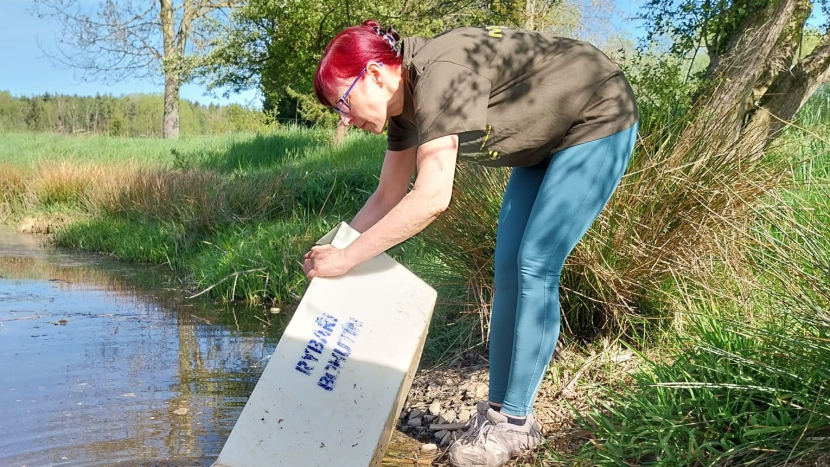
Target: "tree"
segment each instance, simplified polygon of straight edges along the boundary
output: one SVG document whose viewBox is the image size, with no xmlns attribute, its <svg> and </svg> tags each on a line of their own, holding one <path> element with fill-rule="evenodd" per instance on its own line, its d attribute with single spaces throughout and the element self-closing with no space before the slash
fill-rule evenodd
<svg viewBox="0 0 830 467">
<path fill-rule="evenodd" d="M 517 25 L 523 24 L 524 3 L 519 0 L 428 0 L 424 1 L 394 0 L 383 2 L 367 0 L 298 0 L 291 2 L 276 2 L 269 0 L 250 0 L 240 8 L 234 10 L 231 21 L 223 32 L 216 36 L 215 45 L 201 76 L 214 87 L 225 87 L 233 92 L 258 86 L 265 97 L 266 108 L 289 111 L 279 116 L 293 118 L 298 105 L 302 107 L 314 99 L 299 99 L 297 95 L 310 95 L 312 76 L 326 45 L 336 33 L 346 27 L 356 25 L 369 18 L 377 20 L 383 25 L 395 27 L 402 35 L 429 35 L 458 26 L 488 24 Z M 303 115 L 322 115 L 317 112 L 309 111 Z"/>
<path fill-rule="evenodd" d="M 83 0 L 34 0 L 37 16 L 55 18 L 63 26 L 56 40 L 57 52 L 46 51 L 55 62 L 80 69 L 84 79 L 118 81 L 130 77 L 142 79 L 163 75 L 164 85 L 163 134 L 165 138 L 177 138 L 179 134 L 179 88 L 186 81 L 198 63 L 197 57 L 204 52 L 209 40 L 200 25 L 218 21 L 222 12 L 235 6 L 242 0 L 163 0 L 136 2 L 132 0 L 103 0 L 99 7 L 90 9 Z"/>
<path fill-rule="evenodd" d="M 830 30 L 827 25 L 810 54 L 803 54 L 801 47 L 809 33 L 805 28 L 814 7 L 814 2 L 801 0 L 652 0 L 646 6 L 644 18 L 651 23 L 650 38 L 658 34 L 671 34 L 675 39 L 673 52 L 680 54 L 701 49 L 710 55 L 710 63 L 703 76 L 697 104 L 700 113 L 687 127 L 681 138 L 681 146 L 694 144 L 694 140 L 714 133 L 725 134 L 722 144 L 730 144 L 742 139 L 742 146 L 756 151 L 764 148 L 776 138 L 810 96 L 830 78 Z M 822 8 L 827 12 L 827 5 L 822 1 Z"/>
</svg>

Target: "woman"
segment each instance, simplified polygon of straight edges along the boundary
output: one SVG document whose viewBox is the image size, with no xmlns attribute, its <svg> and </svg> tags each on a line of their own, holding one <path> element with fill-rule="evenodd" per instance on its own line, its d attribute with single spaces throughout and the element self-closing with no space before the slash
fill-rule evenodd
<svg viewBox="0 0 830 467">
<path fill-rule="evenodd" d="M 380 135 L 388 122 L 388 146 L 376 190 L 350 224 L 363 234 L 345 250 L 320 245 L 305 255 L 304 270 L 308 277 L 336 276 L 420 232 L 449 206 L 457 160 L 472 160 L 487 166 L 513 166 L 500 213 L 495 254 L 495 286 L 489 346 L 490 372 L 488 401 L 481 402 L 468 430 L 450 448 L 450 461 L 457 466 L 499 466 L 542 440 L 531 408 L 557 342 L 560 324 L 559 279 L 566 258 L 602 210 L 624 173 L 636 139 L 638 112 L 633 92 L 619 68 L 597 49 L 583 42 L 524 30 L 492 27 L 456 29 L 432 38 L 400 38 L 392 29 L 384 30 L 374 20 L 343 30 L 327 46 L 313 82 L 318 100 L 339 113 L 342 125 L 353 125 Z M 413 188 L 407 192 L 413 171 L 418 171 Z"/>
</svg>

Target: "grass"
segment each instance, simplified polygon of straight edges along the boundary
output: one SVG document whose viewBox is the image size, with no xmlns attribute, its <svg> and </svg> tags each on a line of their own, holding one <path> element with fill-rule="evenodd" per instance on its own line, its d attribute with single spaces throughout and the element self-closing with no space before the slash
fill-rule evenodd
<svg viewBox="0 0 830 467">
<path fill-rule="evenodd" d="M 353 216 L 375 188 L 385 146 L 384 140 L 354 131 L 342 145 L 331 145 L 332 132 L 301 128 L 285 128 L 273 133 L 184 139 L 173 142 L 163 140 L 23 134 L 2 135 L 4 142 L 0 155 L 0 208 L 7 222 L 13 224 L 30 215 L 40 218 L 71 217 L 71 222 L 52 236 L 59 245 L 101 252 L 129 261 L 165 264 L 185 278 L 193 294 L 205 291 L 207 295 L 223 301 L 242 300 L 254 303 L 270 303 L 291 309 L 306 287 L 299 260 L 311 245 L 334 225 Z M 434 314 L 432 339 L 424 358 L 435 362 L 451 358 L 457 349 L 477 344 L 474 316 L 467 320 L 459 315 L 460 287 L 444 284 L 441 297 L 448 297 Z M 422 242 L 416 239 L 394 248 L 390 254 L 423 275 L 438 271 Z"/>
<path fill-rule="evenodd" d="M 564 336 L 590 347 L 598 334 L 626 344 L 639 355 L 640 369 L 629 374 L 610 361 L 597 371 L 590 357 L 578 365 L 588 369 L 577 389 L 590 394 L 594 406 L 579 408 L 591 440 L 572 455 L 544 455 L 543 465 L 778 465 L 807 460 L 825 448 L 830 410 L 825 401 L 830 323 L 826 317 L 830 285 L 830 146 L 820 138 L 791 131 L 774 152 L 745 154 L 738 143 L 712 156 L 703 142 L 678 149 L 661 144 L 677 129 L 654 126 L 640 143 L 628 175 L 605 212 L 570 258 L 563 279 Z M 186 276 L 194 294 L 203 291 L 217 299 L 292 304 L 306 287 L 298 262 L 312 242 L 340 221 L 350 219 L 375 187 L 386 141 L 357 132 L 335 147 L 326 131 L 290 128 L 272 134 L 230 136 L 173 142 L 90 137 L 70 138 L 47 135 L 5 135 L 0 155 L 0 212 L 13 223 L 30 214 L 73 213 L 78 219 L 54 235 L 59 244 L 111 254 L 125 260 L 166 264 Z M 482 348 L 487 334 L 495 231 L 501 195 L 509 171 L 460 167 L 451 209 L 423 234 L 393 249 L 391 254 L 439 289 L 440 302 L 432 323 L 424 361 L 438 365 L 465 349 Z M 580 369 L 553 367 L 545 384 L 566 385 Z"/>
<path fill-rule="evenodd" d="M 810 465 L 830 450 L 830 405 L 827 397 L 830 355 L 830 216 L 829 176 L 830 146 L 792 131 L 773 156 L 790 165 L 789 180 L 754 204 L 752 222 L 737 241 L 748 250 L 738 257 L 724 257 L 729 248 L 710 258 L 717 264 L 710 275 L 679 274 L 674 277 L 673 309 L 683 316 L 674 332 L 664 333 L 661 356 L 646 358 L 628 385 L 605 386 L 593 399 L 593 408 L 583 417 L 583 427 L 591 432 L 591 439 L 575 455 L 559 457 L 552 465 L 605 466 L 640 465 L 647 466 Z M 802 149 L 810 147 L 809 158 Z"/>
</svg>

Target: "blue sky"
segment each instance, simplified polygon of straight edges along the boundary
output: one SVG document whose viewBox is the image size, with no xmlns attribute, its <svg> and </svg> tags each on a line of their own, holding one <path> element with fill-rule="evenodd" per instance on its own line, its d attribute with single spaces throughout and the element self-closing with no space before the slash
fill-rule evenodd
<svg viewBox="0 0 830 467">
<path fill-rule="evenodd" d="M 45 92 L 63 94 L 95 95 L 96 93 L 118 95 L 134 93 L 163 93 L 163 85 L 160 79 L 155 83 L 145 80 L 132 80 L 110 85 L 99 82 L 84 82 L 77 79 L 75 71 L 56 66 L 46 57 L 38 44 L 38 39 L 46 47 L 54 44 L 54 37 L 59 28 L 56 23 L 47 19 L 39 19 L 29 12 L 32 4 L 31 0 L 2 0 L 3 7 L 0 13 L 0 73 L 0 91 L 9 91 L 15 96 L 44 94 Z M 180 93 L 182 98 L 203 103 L 213 102 L 223 104 L 232 102 L 259 106 L 260 98 L 254 90 L 231 96 L 227 99 L 217 96 L 205 96 L 206 89 L 201 86 L 189 84 L 183 86 Z"/>
</svg>

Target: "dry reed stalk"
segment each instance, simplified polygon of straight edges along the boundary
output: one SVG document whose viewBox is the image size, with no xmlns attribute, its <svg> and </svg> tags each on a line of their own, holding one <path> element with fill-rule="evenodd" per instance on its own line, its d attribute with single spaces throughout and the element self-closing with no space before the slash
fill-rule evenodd
<svg viewBox="0 0 830 467">
<path fill-rule="evenodd" d="M 40 204 L 46 205 L 56 203 L 77 203 L 83 199 L 89 186 L 100 180 L 103 174 L 103 170 L 99 164 L 78 164 L 66 162 L 44 162 L 37 164 L 27 179 L 27 192 L 33 196 Z"/>
<path fill-rule="evenodd" d="M 214 171 L 203 169 L 176 170 L 165 168 L 148 168 L 133 167 L 111 174 L 89 191 L 87 202 L 90 209 L 109 213 L 136 214 L 153 220 L 179 222 L 195 228 L 215 226 L 220 223 L 239 222 L 270 217 L 284 210 L 284 176 L 264 176 L 249 178 L 228 178 Z"/>
<path fill-rule="evenodd" d="M 0 164 L 0 214 L 4 219 L 11 215 L 15 204 L 22 203 L 25 192 L 25 175 L 23 170 L 16 166 L 8 164 Z"/>
<path fill-rule="evenodd" d="M 786 182 L 786 169 L 761 150 L 754 138 L 734 140 L 732 130 L 725 126 L 718 130 L 718 115 L 709 115 L 707 122 L 684 134 L 680 145 L 681 125 L 659 129 L 640 139 L 626 176 L 607 207 L 568 259 L 562 281 L 562 304 L 566 329 L 575 334 L 589 334 L 617 329 L 628 329 L 644 318 L 661 318 L 648 309 L 650 301 L 659 300 L 666 283 L 678 276 L 705 276 L 713 273 L 715 265 L 711 260 L 727 251 L 733 272 L 742 276 L 744 292 L 751 287 L 750 275 L 738 266 L 744 250 L 751 241 L 747 234 L 758 214 L 755 209 L 759 202 Z M 455 273 L 468 278 L 474 308 L 483 314 L 488 313 L 492 278 L 492 260 L 499 205 L 507 177 L 505 172 L 470 167 L 459 170 L 452 206 L 425 234 L 426 240 L 435 246 L 442 261 Z"/>
</svg>

